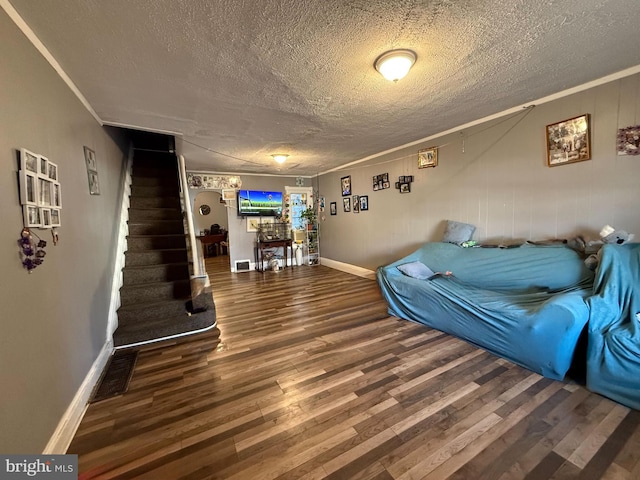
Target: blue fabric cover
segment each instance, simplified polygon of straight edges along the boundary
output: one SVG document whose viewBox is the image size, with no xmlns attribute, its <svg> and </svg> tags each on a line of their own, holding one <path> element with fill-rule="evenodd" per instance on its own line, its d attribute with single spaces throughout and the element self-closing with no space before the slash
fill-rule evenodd
<svg viewBox="0 0 640 480">
<path fill-rule="evenodd" d="M 392 315 L 424 324 L 456 336 L 552 379 L 562 379 L 571 365 L 578 340 L 590 314 L 584 300 L 592 293 L 593 273 L 587 269 L 576 252 L 564 246 L 524 246 L 512 249 L 463 248 L 450 243 L 427 243 L 415 252 L 400 260 L 377 270 L 377 279 Z M 437 277 L 430 281 L 411 278 L 398 271 L 397 265 L 419 260 L 435 271 L 452 271 L 452 277 Z"/>
<path fill-rule="evenodd" d="M 594 294 L 588 301 L 590 312 L 587 353 L 587 388 L 635 409 L 640 409 L 640 322 L 637 315 L 640 311 L 640 244 L 629 244 L 625 245 L 604 245 L 599 253 L 600 259 L 594 284 Z"/>
<path fill-rule="evenodd" d="M 408 276 L 421 280 L 426 280 L 430 278 L 436 274 L 432 270 L 422 263 L 417 261 L 399 265 L 397 268 L 403 273 Z"/>
</svg>

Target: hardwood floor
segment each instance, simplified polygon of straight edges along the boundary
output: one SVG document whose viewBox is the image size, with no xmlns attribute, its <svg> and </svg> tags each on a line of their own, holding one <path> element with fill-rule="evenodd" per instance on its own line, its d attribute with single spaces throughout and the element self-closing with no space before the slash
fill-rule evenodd
<svg viewBox="0 0 640 480">
<path fill-rule="evenodd" d="M 486 479 L 640 479 L 640 414 L 593 393 L 574 383 L 549 380 L 438 331 L 389 316 L 375 282 L 321 266 L 292 268 L 279 272 L 229 274 L 225 256 L 207 259 L 217 309 L 219 330 L 141 350 L 128 393 L 90 405 L 68 452 L 79 454 L 80 478 L 191 479 Z"/>
</svg>

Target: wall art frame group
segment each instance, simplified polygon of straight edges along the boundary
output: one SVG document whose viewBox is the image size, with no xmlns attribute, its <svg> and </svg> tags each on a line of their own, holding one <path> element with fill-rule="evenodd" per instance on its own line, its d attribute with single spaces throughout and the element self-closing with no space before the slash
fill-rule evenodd
<svg viewBox="0 0 640 480">
<path fill-rule="evenodd" d="M 384 173 L 382 174 L 376 175 L 372 177 L 372 183 L 373 191 L 377 191 L 390 188 L 389 173 Z"/>
<path fill-rule="evenodd" d="M 19 182 L 20 200 L 23 210 L 23 222 L 25 227 L 32 228 L 51 228 L 61 226 L 62 196 L 58 165 L 50 161 L 47 157 L 33 152 L 23 147 L 20 151 L 20 161 Z"/>
</svg>

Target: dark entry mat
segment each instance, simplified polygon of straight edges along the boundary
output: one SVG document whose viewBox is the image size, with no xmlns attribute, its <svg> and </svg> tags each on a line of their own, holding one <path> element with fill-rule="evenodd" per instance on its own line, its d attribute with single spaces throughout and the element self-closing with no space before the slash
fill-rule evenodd
<svg viewBox="0 0 640 480">
<path fill-rule="evenodd" d="M 127 391 L 137 358 L 138 351 L 116 351 L 111 357 L 89 402 L 92 403 L 123 394 Z"/>
</svg>

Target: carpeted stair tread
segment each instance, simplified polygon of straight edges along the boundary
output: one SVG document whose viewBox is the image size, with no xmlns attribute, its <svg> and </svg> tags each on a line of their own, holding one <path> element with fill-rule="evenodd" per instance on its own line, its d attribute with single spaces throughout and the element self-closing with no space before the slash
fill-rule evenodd
<svg viewBox="0 0 640 480">
<path fill-rule="evenodd" d="M 131 185 L 131 197 L 147 197 L 164 196 L 175 195 L 178 193 L 179 189 L 177 184 L 173 185 L 154 185 L 150 186 L 140 185 Z"/>
<path fill-rule="evenodd" d="M 162 207 L 158 208 L 150 207 L 141 207 L 143 208 L 133 207 L 129 207 L 129 221 L 140 221 L 161 220 L 182 220 L 182 214 L 181 209 L 176 206 L 172 207 Z"/>
<path fill-rule="evenodd" d="M 148 265 L 139 265 L 126 267 L 122 270 L 123 274 L 123 286 L 142 284 L 152 282 L 164 282 L 180 280 L 189 278 L 189 266 L 188 262 L 182 262 L 180 263 L 171 263 Z"/>
<path fill-rule="evenodd" d="M 177 248 L 175 249 L 166 249 L 144 250 L 139 251 L 129 250 L 125 253 L 125 265 L 134 266 L 149 266 L 157 264 L 176 263 L 183 262 L 188 260 L 187 248 Z"/>
<path fill-rule="evenodd" d="M 186 249 L 186 237 L 184 233 L 174 233 L 172 234 L 144 235 L 131 235 L 127 236 L 127 241 L 128 251 L 132 251 L 139 252 L 149 250 L 183 249 Z"/>
<path fill-rule="evenodd" d="M 125 325 L 162 317 L 186 315 L 187 311 L 187 302 L 183 299 L 172 299 L 163 301 L 126 305 L 120 306 L 118 310 L 118 317 L 119 327 Z"/>
<path fill-rule="evenodd" d="M 130 208 L 180 208 L 180 200 L 175 197 L 130 197 Z"/>
<path fill-rule="evenodd" d="M 119 326 L 118 336 L 114 338 L 114 346 L 119 347 L 144 342 L 160 341 L 176 335 L 184 334 L 192 332 L 215 328 L 216 324 L 215 317 L 215 311 L 205 311 L 205 312 L 189 315 L 174 316 L 158 318 L 144 322 L 134 324 Z"/>
<path fill-rule="evenodd" d="M 159 220 L 155 221 L 148 221 L 144 222 L 140 221 L 129 221 L 128 226 L 130 235 L 149 235 L 172 234 L 184 233 L 184 228 L 182 220 Z"/>
<path fill-rule="evenodd" d="M 191 298 L 190 279 L 179 280 L 168 282 L 150 282 L 145 284 L 127 285 L 122 287 L 120 291 L 121 305 L 125 306 L 134 304 L 151 303 L 168 299 L 177 299 L 185 301 Z"/>
</svg>

